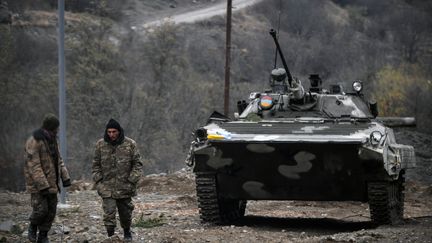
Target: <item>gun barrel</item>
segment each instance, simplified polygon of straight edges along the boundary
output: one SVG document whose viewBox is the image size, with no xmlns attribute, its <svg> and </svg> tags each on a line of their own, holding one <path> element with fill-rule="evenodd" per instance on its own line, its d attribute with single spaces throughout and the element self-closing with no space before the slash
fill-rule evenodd
<svg viewBox="0 0 432 243">
<path fill-rule="evenodd" d="M 271 29 L 270 32 L 270 34 L 273 38 L 278 52 L 281 58 L 284 68 L 286 71 L 288 78 L 289 85 L 291 86 L 291 84 L 293 80 L 293 78 L 289 70 L 285 59 L 281 49 L 279 43 L 277 39 L 276 31 L 273 29 Z"/>
<path fill-rule="evenodd" d="M 381 121 L 385 126 L 394 127 L 415 127 L 416 125 L 416 121 L 414 117 L 377 117 L 377 120 Z"/>
</svg>

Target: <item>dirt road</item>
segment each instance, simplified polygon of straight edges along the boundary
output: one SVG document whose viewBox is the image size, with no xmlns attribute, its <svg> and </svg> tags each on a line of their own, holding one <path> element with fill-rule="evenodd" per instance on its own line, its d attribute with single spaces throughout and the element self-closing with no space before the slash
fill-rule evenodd
<svg viewBox="0 0 432 243">
<path fill-rule="evenodd" d="M 161 19 L 156 20 L 144 23 L 142 27 L 146 28 L 151 27 L 158 26 L 162 24 L 167 21 L 175 24 L 186 23 L 191 23 L 210 18 L 215 16 L 224 15 L 226 12 L 226 2 L 224 1 L 215 5 L 196 10 L 190 11 L 183 13 L 178 13 L 171 16 L 167 16 Z M 233 11 L 237 11 L 249 6 L 250 6 L 255 4 L 263 0 L 233 0 Z"/>
</svg>

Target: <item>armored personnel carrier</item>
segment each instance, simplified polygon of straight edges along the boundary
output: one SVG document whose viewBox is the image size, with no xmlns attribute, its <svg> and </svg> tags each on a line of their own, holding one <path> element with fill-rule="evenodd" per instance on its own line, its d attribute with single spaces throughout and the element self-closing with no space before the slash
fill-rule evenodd
<svg viewBox="0 0 432 243">
<path fill-rule="evenodd" d="M 305 90 L 301 82 L 291 76 L 275 34 L 272 29 L 271 33 L 282 61 L 284 68 L 274 69 L 271 74 L 270 89 L 263 92 L 251 92 L 248 101 L 238 101 L 238 112 L 233 120 L 216 112 L 209 118 L 206 125 L 196 130 L 187 162 L 193 169 L 196 176 L 196 187 L 200 216 L 203 222 L 218 224 L 227 224 L 244 216 L 247 200 L 296 200 L 319 201 L 354 201 L 369 202 L 371 219 L 375 224 L 393 224 L 403 219 L 404 203 L 404 172 L 415 165 L 414 147 L 397 143 L 392 129 L 385 124 L 397 122 L 408 125 L 413 122 L 395 118 L 383 120 L 378 119 L 377 105 L 366 101 L 362 92 L 362 81 L 353 81 L 352 90 L 346 91 L 339 85 L 331 85 L 328 89 L 324 89 L 319 75 L 310 75 L 310 90 Z"/>
</svg>

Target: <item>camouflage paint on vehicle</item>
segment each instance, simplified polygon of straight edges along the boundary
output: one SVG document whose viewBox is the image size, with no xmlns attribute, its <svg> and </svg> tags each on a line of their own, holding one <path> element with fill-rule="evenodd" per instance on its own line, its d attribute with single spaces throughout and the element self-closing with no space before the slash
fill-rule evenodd
<svg viewBox="0 0 432 243">
<path fill-rule="evenodd" d="M 212 172 L 217 174 L 220 196 L 233 199 L 244 199 L 255 200 L 259 199 L 342 200 L 352 200 L 367 201 L 367 181 L 376 180 L 387 177 L 388 180 L 397 179 L 401 170 L 414 166 L 415 161 L 412 147 L 395 143 L 392 130 L 376 122 L 359 123 L 343 122 L 337 123 L 331 122 L 309 123 L 297 121 L 276 122 L 272 121 L 250 122 L 235 121 L 218 124 L 212 123 L 202 128 L 208 130 L 209 137 L 213 137 L 200 145 L 194 147 L 194 172 Z M 383 145 L 375 147 L 369 143 L 370 133 L 377 131 L 383 134 L 387 133 L 388 138 L 383 140 Z M 221 136 L 216 138 L 212 134 Z"/>
</svg>

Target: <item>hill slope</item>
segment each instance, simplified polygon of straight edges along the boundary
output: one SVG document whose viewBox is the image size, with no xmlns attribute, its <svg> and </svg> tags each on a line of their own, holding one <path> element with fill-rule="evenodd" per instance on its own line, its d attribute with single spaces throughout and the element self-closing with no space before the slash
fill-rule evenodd
<svg viewBox="0 0 432 243">
<path fill-rule="evenodd" d="M 215 4 L 221 1 L 164 0 L 154 1 L 135 0 L 121 1 L 100 1 L 98 5 L 88 1 L 67 1 L 66 28 L 68 157 L 67 162 L 74 179 L 89 178 L 94 143 L 102 135 L 106 122 L 112 117 L 118 119 L 125 128 L 126 134 L 137 141 L 145 162 L 145 173 L 174 171 L 184 166 L 183 161 L 189 146 L 191 132 L 204 122 L 213 110 L 223 111 L 224 43 L 225 20 L 222 15 L 191 24 L 177 25 L 167 22 L 161 26 L 138 32 L 130 27 L 154 17 L 171 15 Z M 235 102 L 248 96 L 250 92 L 265 89 L 274 58 L 274 48 L 268 29 L 277 27 L 279 8 L 281 8 L 280 40 L 291 71 L 305 83 L 309 74 L 318 72 L 324 79 L 326 84 L 333 82 L 349 85 L 353 79 L 362 79 L 366 85 L 366 91 L 380 101 L 382 115 L 416 115 L 420 131 L 430 131 L 432 89 L 429 52 L 431 15 L 420 2 L 397 0 L 384 3 L 372 1 L 284 1 L 269 0 L 235 13 L 233 19 L 231 110 L 235 111 Z M 15 13 L 13 25 L 0 25 L 0 85 L 2 89 L 0 130 L 2 134 L 0 152 L 2 187 L 17 190 L 23 189 L 22 165 L 22 147 L 27 137 L 39 126 L 44 113 L 57 111 L 57 65 L 55 1 L 40 1 L 19 0 L 10 2 L 10 9 Z M 405 21 L 407 15 L 413 17 Z M 383 8 L 386 14 L 380 14 Z"/>
</svg>

